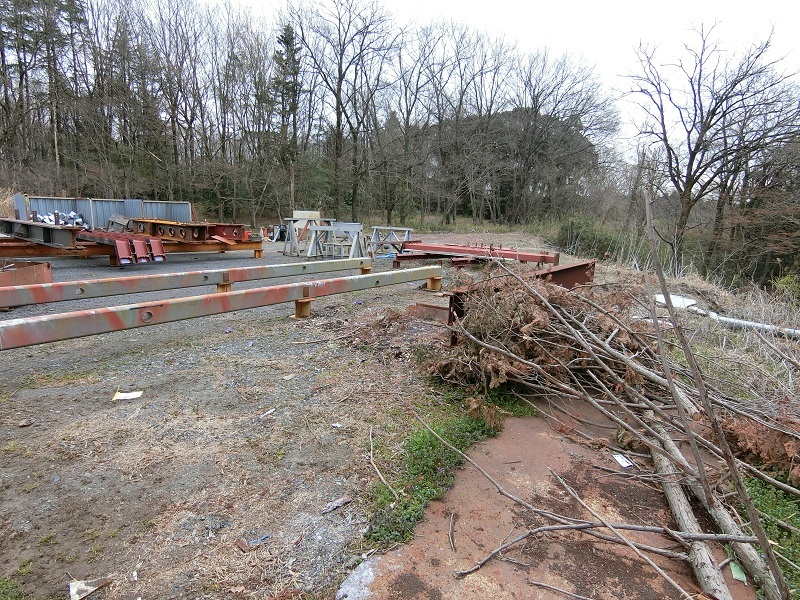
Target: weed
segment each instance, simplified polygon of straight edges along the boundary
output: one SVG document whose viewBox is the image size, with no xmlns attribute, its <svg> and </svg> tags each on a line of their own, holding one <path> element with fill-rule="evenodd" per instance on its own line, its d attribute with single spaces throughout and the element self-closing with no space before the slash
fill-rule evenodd
<svg viewBox="0 0 800 600">
<path fill-rule="evenodd" d="M 50 545 L 54 545 L 56 542 L 56 536 L 53 534 L 49 534 L 42 537 L 36 542 L 38 546 Z"/>
<path fill-rule="evenodd" d="M 13 453 L 18 452 L 22 449 L 22 445 L 16 440 L 12 440 L 5 444 L 2 448 L 2 452 L 10 454 Z"/>
<path fill-rule="evenodd" d="M 797 532 L 800 528 L 800 513 L 798 509 L 799 500 L 772 486 L 753 478 L 745 479 L 745 484 L 757 508 L 767 516 L 763 521 L 763 525 L 770 540 L 784 557 L 796 565 L 800 562 L 800 536 Z M 793 590 L 793 597 L 797 598 L 800 591 L 800 572 L 786 561 L 780 561 L 783 572 L 788 584 L 789 588 Z"/>
<path fill-rule="evenodd" d="M 23 591 L 17 583 L 7 578 L 0 577 L 0 600 L 29 600 L 31 597 L 24 593 Z"/>
<path fill-rule="evenodd" d="M 30 482 L 21 486 L 20 488 L 23 492 L 28 493 L 32 492 L 34 490 L 38 487 L 38 484 L 34 482 Z"/>
<path fill-rule="evenodd" d="M 425 429 L 418 429 L 409 436 L 404 445 L 404 458 L 401 478 L 395 486 L 400 492 L 400 500 L 396 499 L 386 486 L 378 484 L 373 488 L 372 517 L 367 540 L 379 545 L 387 546 L 393 543 L 409 541 L 413 535 L 413 528 L 422 516 L 425 507 L 429 501 L 441 497 L 454 481 L 454 470 L 462 461 L 460 456 L 447 448 Z M 465 450 L 477 441 L 495 434 L 483 421 L 469 416 L 462 416 L 433 426 L 436 432 L 458 449 Z"/>
<path fill-rule="evenodd" d="M 83 534 L 86 539 L 93 540 L 95 540 L 100 537 L 101 534 L 98 530 L 94 529 L 88 529 L 83 532 Z"/>
<path fill-rule="evenodd" d="M 107 538 L 112 539 L 118 536 L 120 530 L 116 529 L 112 529 L 107 532 Z"/>
<path fill-rule="evenodd" d="M 97 558 L 104 552 L 105 548 L 102 544 L 93 544 L 87 552 L 88 556 L 88 559 L 90 562 Z"/>
<path fill-rule="evenodd" d="M 539 412 L 533 405 L 520 399 L 514 395 L 506 392 L 500 389 L 494 389 L 487 392 L 485 400 L 486 402 L 495 406 L 501 411 L 513 417 L 531 417 L 538 416 Z"/>
<path fill-rule="evenodd" d="M 63 551 L 56 554 L 55 558 L 59 561 L 69 563 L 73 563 L 78 560 L 78 553 L 74 552 Z"/>
<path fill-rule="evenodd" d="M 29 558 L 22 561 L 17 568 L 17 574 L 24 576 L 30 573 L 33 567 L 33 558 Z"/>
</svg>

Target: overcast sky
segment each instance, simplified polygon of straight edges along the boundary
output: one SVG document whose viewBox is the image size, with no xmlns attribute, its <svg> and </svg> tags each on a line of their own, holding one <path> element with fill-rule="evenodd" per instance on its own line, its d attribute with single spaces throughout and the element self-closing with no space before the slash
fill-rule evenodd
<svg viewBox="0 0 800 600">
<path fill-rule="evenodd" d="M 637 69 L 635 49 L 642 43 L 658 47 L 657 58 L 665 62 L 680 55 L 683 44 L 697 42 L 692 29 L 714 26 L 714 36 L 727 51 L 740 52 L 765 40 L 772 31 L 773 57 L 786 56 L 786 70 L 800 71 L 800 4 L 797 0 L 750 0 L 664 0 L 660 1 L 624 0 L 552 0 L 541 2 L 527 0 L 378 0 L 402 23 L 426 24 L 441 19 L 458 21 L 494 36 L 502 36 L 522 50 L 549 49 L 557 54 L 567 53 L 592 65 L 609 90 L 620 92 L 629 88 L 625 76 Z M 271 20 L 277 8 L 286 6 L 286 0 L 243 0 Z M 619 102 L 624 122 L 631 118 L 625 103 Z"/>
</svg>

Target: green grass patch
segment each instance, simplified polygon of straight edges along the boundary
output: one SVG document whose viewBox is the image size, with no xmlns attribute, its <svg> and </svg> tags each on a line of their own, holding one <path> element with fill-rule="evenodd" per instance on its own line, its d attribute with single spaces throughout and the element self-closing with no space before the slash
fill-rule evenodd
<svg viewBox="0 0 800 600">
<path fill-rule="evenodd" d="M 501 390 L 489 390 L 486 396 L 486 402 L 497 407 L 503 413 L 508 416 L 517 417 L 531 417 L 538 416 L 539 412 L 534 406 L 512 394 Z"/>
<path fill-rule="evenodd" d="M 372 517 L 367 539 L 372 544 L 383 546 L 410 541 L 413 536 L 413 528 L 420 519 L 428 502 L 441 497 L 453 483 L 455 478 L 454 469 L 463 462 L 460 456 L 447 448 L 427 430 L 421 427 L 409 435 L 403 446 L 403 462 L 401 479 L 392 485 L 401 497 L 398 501 L 384 484 L 376 484 L 373 490 Z M 437 433 L 458 449 L 464 451 L 478 441 L 497 434 L 481 420 L 465 415 L 430 425 Z"/>
<path fill-rule="evenodd" d="M 32 597 L 26 594 L 17 583 L 9 579 L 0 577 L 0 600 L 28 600 Z"/>
<path fill-rule="evenodd" d="M 770 540 L 776 544 L 775 549 L 782 555 L 796 564 L 800 564 L 800 534 L 790 528 L 800 530 L 800 499 L 790 495 L 768 484 L 753 478 L 747 478 L 745 484 L 757 508 L 768 516 L 762 519 L 763 525 Z M 800 572 L 779 559 L 779 562 L 785 576 L 793 598 L 800 598 Z M 777 522 L 781 521 L 784 525 Z"/>
</svg>

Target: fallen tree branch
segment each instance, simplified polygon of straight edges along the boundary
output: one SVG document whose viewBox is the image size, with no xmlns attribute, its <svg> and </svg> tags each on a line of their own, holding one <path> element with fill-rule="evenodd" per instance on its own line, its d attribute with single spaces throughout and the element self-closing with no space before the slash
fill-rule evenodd
<svg viewBox="0 0 800 600">
<path fill-rule="evenodd" d="M 571 487 L 556 473 L 552 469 L 548 469 L 551 474 L 578 503 L 611 531 L 613 532 L 615 536 L 631 549 L 677 591 L 682 596 L 689 600 L 693 600 L 693 596 L 684 589 L 648 557 L 641 552 L 628 538 L 624 536 L 595 511 L 589 507 Z M 722 600 L 727 600 L 724 596 Z"/>
<path fill-rule="evenodd" d="M 373 452 L 373 442 L 372 433 L 373 429 L 371 425 L 369 433 L 370 449 L 369 456 L 370 462 L 382 482 L 391 492 L 395 498 L 396 502 L 400 500 L 400 496 L 394 489 L 386 480 L 374 461 Z"/>
</svg>

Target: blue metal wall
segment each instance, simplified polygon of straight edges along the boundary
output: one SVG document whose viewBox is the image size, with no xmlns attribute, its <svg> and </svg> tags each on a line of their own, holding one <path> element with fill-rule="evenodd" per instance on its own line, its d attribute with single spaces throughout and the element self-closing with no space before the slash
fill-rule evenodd
<svg viewBox="0 0 800 600">
<path fill-rule="evenodd" d="M 138 199 L 100 199 L 40 197 L 17 194 L 13 197 L 15 211 L 19 211 L 20 218 L 24 220 L 34 211 L 41 215 L 56 212 L 63 214 L 74 212 L 81 214 L 86 222 L 92 227 L 106 227 L 110 216 L 117 215 L 132 218 L 144 218 L 188 222 L 192 220 L 191 202 L 168 202 L 146 201 Z"/>
</svg>

